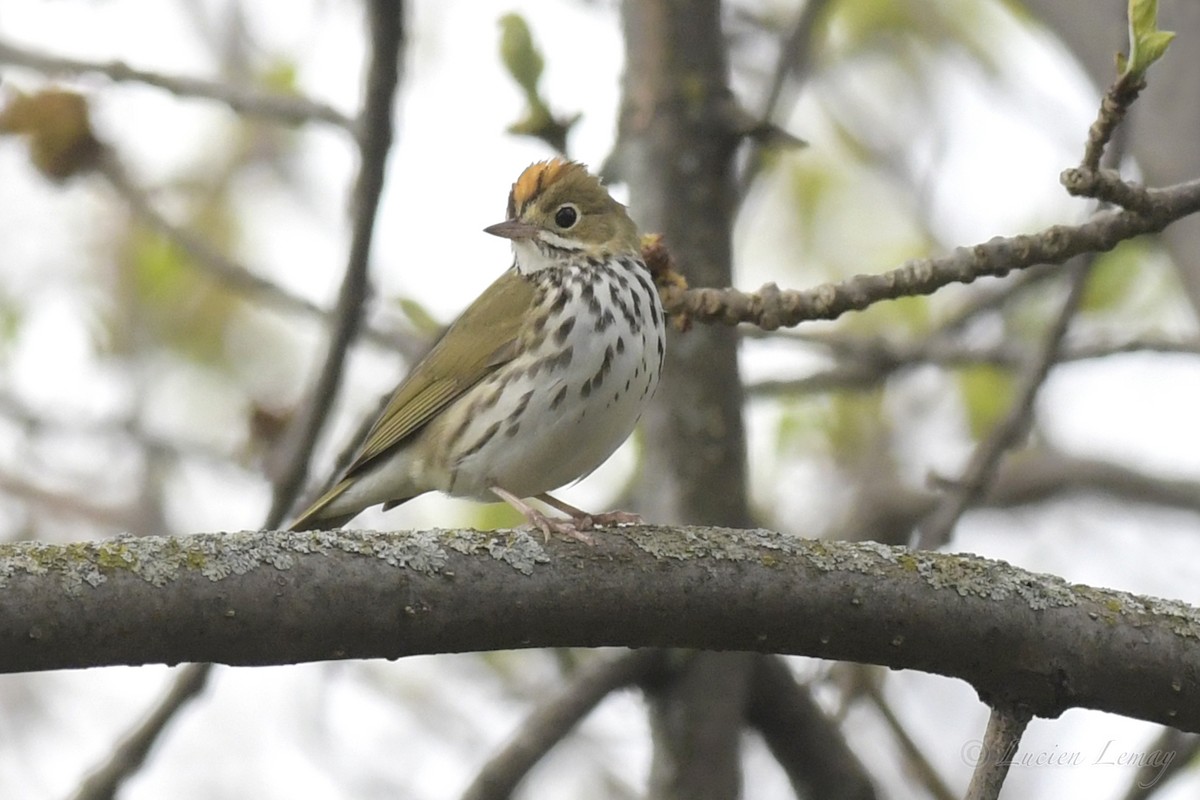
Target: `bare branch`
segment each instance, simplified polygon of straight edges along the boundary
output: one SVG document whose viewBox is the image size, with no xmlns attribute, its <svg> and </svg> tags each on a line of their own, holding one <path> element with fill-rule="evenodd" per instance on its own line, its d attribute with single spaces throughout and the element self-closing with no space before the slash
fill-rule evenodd
<svg viewBox="0 0 1200 800">
<path fill-rule="evenodd" d="M 354 194 L 354 224 L 348 264 L 334 317 L 336 323 L 326 360 L 310 402 L 289 444 L 282 472 L 273 482 L 274 495 L 266 526 L 278 526 L 302 487 L 312 449 L 332 403 L 348 349 L 358 330 L 367 291 L 367 274 L 370 243 L 392 135 L 392 108 L 399 77 L 400 49 L 403 39 L 403 7 L 400 0 L 373 0 L 369 4 L 370 41 L 364 105 L 360 118 L 359 144 L 361 163 Z M 130 736 L 147 752 L 182 704 L 172 702 L 176 696 L 186 694 L 190 684 L 206 679 L 210 667 L 203 663 L 177 676 L 172 692 L 152 713 L 149 721 Z M 232 276 L 238 275 L 269 297 L 279 297 L 273 284 L 265 282 L 221 256 L 203 241 L 180 230 L 170 230 L 173 237 L 183 236 L 208 262 Z M 127 760 L 119 747 L 96 773 L 106 778 L 99 785 L 112 794 L 142 763 Z M 128 185 L 114 159 L 108 158 L 106 172 L 115 185 Z M 143 203 L 142 213 L 169 230 L 165 219 L 157 216 L 149 203 Z M 131 203 L 139 202 L 139 193 L 127 191 Z"/>
<path fill-rule="evenodd" d="M 165 727 L 184 706 L 203 691 L 211 672 L 212 664 L 190 664 L 181 668 L 175 676 L 167 695 L 152 711 L 145 721 L 131 732 L 114 750 L 99 769 L 88 777 L 73 796 L 73 800 L 113 800 L 121 784 L 140 769 Z"/>
<path fill-rule="evenodd" d="M 1200 752 L 1200 735 L 1182 732 L 1165 726 L 1156 738 L 1142 750 L 1146 757 L 1122 800 L 1147 800 L 1165 788 L 1176 775 L 1193 768 L 1195 758 Z"/>
<path fill-rule="evenodd" d="M 784 660 L 774 655 L 756 658 L 753 674 L 746 722 L 759 731 L 773 755 L 787 774 L 797 796 L 820 798 L 827 800 L 865 800 L 877 796 L 869 774 L 847 743 L 836 721 L 828 717 L 806 688 L 798 684 Z"/>
<path fill-rule="evenodd" d="M 1030 428 L 1036 397 L 1057 359 L 1058 351 L 1068 327 L 1080 304 L 1092 265 L 1090 261 L 1071 270 L 1071 283 L 1067 298 L 1033 360 L 1022 377 L 1013 404 L 1004 417 L 975 449 L 962 475 L 949 486 L 938 507 L 920 527 L 917 537 L 917 547 L 924 549 L 936 548 L 948 541 L 956 524 L 966 509 L 980 498 L 994 479 L 1001 459 L 1007 451 L 1019 444 Z"/>
<path fill-rule="evenodd" d="M 128 529 L 132 514 L 126 509 L 84 498 L 80 493 L 57 491 L 40 486 L 23 478 L 0 471 L 0 493 L 44 508 L 52 514 L 69 515 L 101 525 L 110 530 L 124 530 Z"/>
<path fill-rule="evenodd" d="M 1078 458 L 1046 448 L 1039 449 L 1017 453 L 1001 471 L 1000 480 L 989 493 L 988 502 L 997 507 L 1009 507 L 1044 501 L 1068 491 L 1086 491 L 1103 493 L 1132 502 L 1152 504 L 1200 512 L 1200 481 L 1159 476 L 1100 459 Z"/>
<path fill-rule="evenodd" d="M 1113 204 L 1132 211 L 1141 211 L 1146 209 L 1152 201 L 1145 187 L 1123 179 L 1117 170 L 1105 169 L 1089 170 L 1077 167 L 1064 170 L 1060 176 L 1060 181 L 1070 195 L 1092 198 Z"/>
<path fill-rule="evenodd" d="M 0 417 L 11 420 L 20 426 L 26 434 L 48 433 L 52 435 L 71 434 L 88 436 L 125 437 L 145 451 L 177 458 L 190 458 L 216 464 L 227 464 L 233 458 L 230 454 L 218 448 L 200 443 L 177 440 L 144 429 L 136 419 L 90 419 L 81 419 L 69 415 L 55 416 L 45 415 L 20 400 L 12 394 L 0 390 Z M 127 523 L 111 525 L 119 530 Z M 81 497 L 76 497 L 74 502 L 84 502 Z"/>
<path fill-rule="evenodd" d="M 1089 493 L 1126 501 L 1200 512 L 1200 481 L 1162 477 L 1103 460 L 1079 458 L 1043 447 L 1015 453 L 1001 465 L 996 479 L 979 502 L 982 507 L 1009 508 L 1052 501 L 1070 493 Z M 890 473 L 865 480 L 853 509 L 854 516 L 839 533 L 839 537 L 854 540 L 867 539 L 892 543 L 909 542 L 914 525 L 934 511 L 940 499 L 934 492 L 912 489 Z"/>
<path fill-rule="evenodd" d="M 892 271 L 874 275 L 861 275 L 838 283 L 826 284 L 807 290 L 782 290 L 770 283 L 753 294 L 730 288 L 663 289 L 663 302 L 670 314 L 702 322 L 732 324 L 749 322 L 769 330 L 817 319 L 834 319 L 849 311 L 864 309 L 875 303 L 906 296 L 926 295 L 953 283 L 969 283 L 983 276 L 1002 276 L 1040 264 L 1061 264 L 1078 255 L 1091 252 L 1106 252 L 1128 238 L 1160 231 L 1178 219 L 1200 211 L 1200 179 L 1167 188 L 1146 190 L 1148 207 L 1146 213 L 1124 210 L 1100 212 L 1080 225 L 1055 225 L 1035 234 L 995 239 L 970 247 L 959 248 L 950 256 L 913 260 Z"/>
<path fill-rule="evenodd" d="M 648 795 L 659 800 L 736 800 L 741 782 L 741 742 L 755 655 L 744 652 L 712 652 L 723 648 L 688 649 L 673 651 L 665 660 L 660 680 L 643 684 L 654 754 L 649 770 Z"/>
<path fill-rule="evenodd" d="M 507 800 L 524 777 L 546 753 L 567 735 L 571 729 L 613 691 L 638 683 L 651 671 L 657 668 L 664 656 L 663 650 L 642 649 L 589 665 L 572 677 L 569 684 L 555 696 L 533 711 L 503 749 L 488 761 L 462 796 L 464 800 Z"/>
<path fill-rule="evenodd" d="M 353 196 L 354 220 L 348 263 L 335 314 L 337 320 L 322 369 L 287 447 L 280 472 L 273 481 L 274 493 L 267 525 L 273 527 L 282 521 L 303 487 L 312 451 L 336 395 L 348 350 L 358 331 L 368 290 L 369 252 L 393 133 L 392 118 L 395 91 L 400 77 L 400 52 L 403 42 L 403 3 L 399 0 L 373 0 L 367 4 L 370 40 L 364 105 L 361 116 L 360 168 Z"/>
<path fill-rule="evenodd" d="M 791 380 L 766 380 L 747 384 L 747 395 L 760 397 L 793 396 L 806 393 L 874 387 L 897 372 L 926 363 L 951 368 L 983 364 L 1012 370 L 1032 362 L 1033 356 L 1025 347 L 1009 341 L 992 347 L 978 347 L 943 341 L 938 337 L 911 344 L 873 337 L 836 336 L 804 339 L 815 344 L 825 345 L 834 352 L 841 363 L 829 369 Z M 1200 339 L 1178 339 L 1147 337 L 1118 342 L 1092 342 L 1065 346 L 1058 356 L 1058 363 L 1098 359 L 1133 353 L 1200 356 Z"/>
<path fill-rule="evenodd" d="M 265 92 L 220 82 L 181 76 L 174 76 L 133 68 L 120 61 L 92 62 L 37 52 L 0 40 L 0 64 L 9 64 L 28 68 L 50 75 L 102 74 L 117 82 L 135 82 L 160 88 L 180 97 L 195 97 L 223 103 L 236 113 L 273 119 L 286 124 L 299 124 L 316 121 L 333 125 L 355 133 L 357 128 L 353 121 L 331 106 L 296 95 Z"/>
<path fill-rule="evenodd" d="M 154 205 L 143 189 L 135 184 L 126 173 L 111 150 L 105 150 L 97 165 L 98 170 L 122 197 L 136 217 L 185 252 L 193 264 L 216 280 L 265 304 L 283 311 L 298 313 L 332 322 L 337 319 L 337 312 L 328 310 L 259 275 L 214 247 L 210 242 L 167 219 Z M 365 338 L 381 346 L 396 350 L 409 359 L 424 353 L 425 344 L 413 337 L 369 328 L 363 333 Z"/>
<path fill-rule="evenodd" d="M 876 683 L 872 681 L 865 681 L 865 692 L 881 715 L 896 741 L 907 762 L 910 770 L 935 800 L 956 800 L 957 796 L 950 788 L 910 735 L 893 710 Z"/>
<path fill-rule="evenodd" d="M 1096 119 L 1089 129 L 1085 151 L 1080 165 L 1084 170 L 1094 171 L 1098 170 L 1106 147 L 1132 104 L 1146 85 L 1143 77 L 1131 72 L 1126 72 L 1117 81 L 1110 85 L 1101 101 L 1101 106 Z"/>
<path fill-rule="evenodd" d="M 991 311 L 998 311 L 1019 296 L 1031 289 L 1039 286 L 1059 273 L 1056 265 L 1040 265 L 1027 268 L 1013 276 L 1001 285 L 976 291 L 947 319 L 943 321 L 939 327 L 939 333 L 945 335 L 962 329 L 985 313 Z"/>
<path fill-rule="evenodd" d="M 916 669 L 964 679 L 984 698 L 1011 698 L 1040 716 L 1055 716 L 1070 707 L 1094 708 L 1200 732 L 1200 610 L 1185 604 L 1078 585 L 987 559 L 880 545 L 796 539 L 764 530 L 641 526 L 608 530 L 594 548 L 558 540 L 546 545 L 524 532 L 429 531 L 392 533 L 355 531 L 253 532 L 117 539 L 65 545 L 29 542 L 0 546 L 0 672 L 159 662 L 208 661 L 245 665 L 548 646 L 652 646 L 774 652 Z M 988 642 L 988 658 L 979 658 L 979 642 Z"/>
<path fill-rule="evenodd" d="M 982 745 L 982 749 L 964 800 L 997 800 L 1010 767 L 1019 747 L 1021 738 L 1030 719 L 1030 713 L 1022 708 L 997 705 L 992 708 Z"/>
<path fill-rule="evenodd" d="M 803 4 L 789 32 L 781 40 L 779 53 L 759 118 L 766 125 L 776 119 L 784 102 L 784 91 L 790 79 L 793 96 L 806 79 L 812 62 L 810 57 L 813 31 L 817 22 L 828 5 L 830 0 L 812 0 Z M 768 145 L 765 141 L 750 139 L 750 151 L 745 162 L 745 167 L 738 179 L 738 203 L 742 203 L 764 166 L 764 154 Z"/>
</svg>

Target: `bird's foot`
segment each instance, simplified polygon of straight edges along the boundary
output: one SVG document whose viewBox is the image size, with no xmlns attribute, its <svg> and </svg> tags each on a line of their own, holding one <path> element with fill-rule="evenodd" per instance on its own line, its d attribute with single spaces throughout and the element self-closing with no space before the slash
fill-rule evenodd
<svg viewBox="0 0 1200 800">
<path fill-rule="evenodd" d="M 547 493 L 536 495 L 537 499 L 570 516 L 578 529 L 587 531 L 595 527 L 605 527 L 632 524 L 640 524 L 644 521 L 639 515 L 629 512 L 617 511 L 594 514 L 589 513 L 555 498 Z"/>
<path fill-rule="evenodd" d="M 584 532 L 591 527 L 590 517 L 585 523 L 583 518 L 559 519 L 550 517 L 533 507 L 517 496 L 500 487 L 492 486 L 491 491 L 522 514 L 530 526 L 541 531 L 547 543 L 554 534 L 590 545 L 594 545 L 594 540 Z M 588 516 L 579 512 L 584 517 Z"/>
<path fill-rule="evenodd" d="M 529 508 L 529 512 L 523 512 L 529 524 L 543 532 L 547 544 L 552 535 L 557 535 L 589 545 L 595 545 L 594 539 L 585 532 L 591 526 L 574 519 L 559 519 L 550 517 L 535 509 Z"/>
</svg>

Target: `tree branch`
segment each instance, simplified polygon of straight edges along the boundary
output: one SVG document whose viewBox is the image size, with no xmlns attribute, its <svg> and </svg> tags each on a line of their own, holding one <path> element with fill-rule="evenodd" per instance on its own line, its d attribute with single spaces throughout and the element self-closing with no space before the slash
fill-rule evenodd
<svg viewBox="0 0 1200 800">
<path fill-rule="evenodd" d="M 1030 713 L 1025 709 L 1014 706 L 998 705 L 992 707 L 983 741 L 981 754 L 977 762 L 964 800 L 996 800 L 999 796 L 1009 769 L 1018 750 L 1021 739 L 1030 719 Z"/>
<path fill-rule="evenodd" d="M 1051 501 L 1073 492 L 1105 495 L 1125 501 L 1200 512 L 1200 481 L 1162 477 L 1103 460 L 1080 458 L 1044 447 L 1018 452 L 1001 464 L 997 477 L 979 502 L 984 507 L 1009 508 Z M 867 479 L 854 505 L 854 515 L 837 538 L 900 543 L 909 541 L 913 527 L 936 508 L 939 499 L 936 493 L 911 488 L 891 475 Z"/>
<path fill-rule="evenodd" d="M 1146 190 L 1146 208 L 1140 211 L 1119 210 L 1099 212 L 1080 225 L 1055 225 L 1034 234 L 995 238 L 975 246 L 958 248 L 953 254 L 941 257 L 911 260 L 895 270 L 873 275 L 860 275 L 842 282 L 825 284 L 808 290 L 782 290 L 770 283 L 752 294 L 729 288 L 680 289 L 673 287 L 662 290 L 664 306 L 671 315 L 701 322 L 732 324 L 748 322 L 770 330 L 811 320 L 836 318 L 849 311 L 862 310 L 875 303 L 900 297 L 930 294 L 952 283 L 969 283 L 983 276 L 1004 276 L 1013 271 L 1044 264 L 1061 264 L 1082 253 L 1109 251 L 1122 241 L 1144 234 L 1159 232 L 1176 220 L 1200 211 L 1200 179 L 1165 188 Z"/>
<path fill-rule="evenodd" d="M 364 105 L 360 117 L 360 167 L 352 198 L 354 217 L 348 262 L 335 313 L 336 320 L 323 367 L 281 460 L 282 468 L 273 481 L 274 492 L 267 525 L 273 527 L 282 521 L 303 487 L 315 442 L 333 404 L 344 367 L 346 354 L 359 329 L 368 288 L 369 252 L 393 134 L 392 118 L 395 91 L 400 77 L 400 52 L 403 42 L 403 3 L 399 0 L 373 0 L 367 3 L 369 42 Z"/>
<path fill-rule="evenodd" d="M 97 163 L 97 169 L 124 200 L 135 217 L 186 253 L 194 265 L 217 281 L 266 305 L 285 311 L 314 317 L 332 324 L 337 320 L 337 310 L 328 310 L 264 277 L 222 252 L 206 239 L 171 221 L 153 203 L 144 190 L 131 179 L 121 165 L 115 152 L 106 147 Z M 413 337 L 391 333 L 368 327 L 364 332 L 364 338 L 399 352 L 410 359 L 422 355 L 427 345 Z"/>
<path fill-rule="evenodd" d="M 936 548 L 947 542 L 963 513 L 983 495 L 994 480 L 1001 460 L 1005 454 L 1023 439 L 1031 425 L 1036 397 L 1055 363 L 1062 341 L 1082 299 L 1092 264 L 1090 260 L 1071 269 L 1071 282 L 1068 295 L 1033 359 L 1022 376 L 1012 406 L 985 439 L 977 445 L 960 478 L 952 483 L 934 511 L 922 524 L 917 535 L 917 547 L 924 549 Z"/>
<path fill-rule="evenodd" d="M 29 542 L 0 546 L 0 672 L 206 660 L 243 665 L 546 646 L 661 646 L 788 653 L 922 670 L 968 680 L 985 700 L 1018 701 L 1043 717 L 1074 707 L 1096 708 L 1200 732 L 1200 611 L 1185 604 L 1075 585 L 983 558 L 915 551 L 876 544 L 800 540 L 761 530 L 642 526 L 608 531 L 595 548 L 555 541 L 546 546 L 524 532 L 253 532 L 134 538 L 64 545 Z"/>
<path fill-rule="evenodd" d="M 792 83 L 790 94 L 794 96 L 805 81 L 811 71 L 812 40 L 814 28 L 829 4 L 829 0 L 811 0 L 803 5 L 786 35 L 780 37 L 779 51 L 759 117 L 763 124 L 771 124 L 780 114 L 780 107 L 791 103 L 784 103 L 784 91 L 790 79 Z M 764 157 L 767 146 L 764 141 L 751 139 L 744 169 L 738 180 L 738 201 L 739 207 L 757 178 L 761 173 L 765 163 Z"/>
<path fill-rule="evenodd" d="M 286 124 L 298 124 L 315 121 L 327 123 L 354 132 L 357 128 L 353 121 L 332 107 L 297 95 L 265 92 L 220 82 L 181 76 L 174 76 L 133 68 L 120 61 L 92 62 L 37 52 L 0 40 L 0 63 L 26 67 L 49 75 L 98 73 L 118 82 L 134 82 L 161 88 L 177 96 L 202 98 L 223 103 L 236 113 L 274 119 Z"/>
<path fill-rule="evenodd" d="M 266 524 L 270 528 L 279 525 L 301 489 L 315 442 L 332 404 L 349 346 L 358 331 L 367 290 L 368 255 L 392 134 L 392 109 L 399 76 L 399 54 L 403 32 L 401 0 L 374 0 L 368 3 L 369 44 L 365 96 L 358 135 L 361 164 L 353 195 L 353 231 L 348 263 L 334 317 L 336 321 L 325 361 L 311 399 L 285 448 L 283 467 L 273 478 L 273 497 Z M 139 742 L 139 757 L 127 759 L 124 745 L 117 748 L 80 789 L 81 797 L 112 798 L 123 781 L 140 767 L 154 743 L 182 705 L 175 697 L 189 698 L 188 687 L 206 682 L 215 659 L 194 659 L 199 662 L 180 671 L 167 698 L 127 738 L 126 742 Z M 191 244 L 205 253 L 211 263 L 251 275 L 223 258 L 198 237 Z M 176 236 L 186 233 L 173 230 L 146 202 L 140 210 Z M 123 175 L 115 159 L 108 159 L 108 173 L 115 185 L 123 186 Z M 130 190 L 127 195 L 138 209 L 138 194 Z"/>
<path fill-rule="evenodd" d="M 462 796 L 462 800 L 507 800 L 534 765 L 609 694 L 618 689 L 638 683 L 663 660 L 665 654 L 655 648 L 634 651 L 585 667 L 556 695 L 531 713 L 503 749 L 488 761 Z"/>
<path fill-rule="evenodd" d="M 152 710 L 151 714 L 118 745 L 102 766 L 88 777 L 73 796 L 73 800 L 112 800 L 123 781 L 140 768 L 160 735 L 181 708 L 202 692 L 211 673 L 211 664 L 191 664 L 184 667 L 174 676 L 166 697 Z"/>
<path fill-rule="evenodd" d="M 893 737 L 897 746 L 904 757 L 909 774 L 914 776 L 934 800 L 955 800 L 959 796 L 950 789 L 936 769 L 913 739 L 887 700 L 876 681 L 868 680 L 863 681 L 866 696 L 876 708 Z"/>
<path fill-rule="evenodd" d="M 876 798 L 876 793 L 869 774 L 848 744 L 836 722 L 828 717 L 806 688 L 798 684 L 784 660 L 776 656 L 762 656 L 755 661 L 746 721 L 761 734 L 772 754 L 786 773 L 798 797 L 822 798 L 826 800 L 866 800 Z"/>
<path fill-rule="evenodd" d="M 1200 735 L 1187 733 L 1165 726 L 1158 736 L 1141 751 L 1150 755 L 1139 769 L 1121 800 L 1147 800 L 1165 788 L 1175 776 L 1193 768 L 1196 756 L 1200 753 Z"/>
<path fill-rule="evenodd" d="M 978 347 L 941 339 L 937 336 L 913 344 L 891 341 L 881 337 L 837 336 L 796 338 L 795 341 L 827 346 L 839 361 L 831 368 L 793 379 L 767 380 L 750 383 L 746 386 L 747 395 L 759 397 L 795 396 L 800 394 L 861 388 L 873 388 L 897 372 L 927 364 L 950 368 L 983 365 L 1014 369 L 1029 363 L 1032 357 L 1027 347 L 1013 342 L 1005 342 L 989 347 Z M 1057 363 L 1106 358 L 1133 353 L 1200 356 L 1200 339 L 1174 339 L 1148 337 L 1109 342 L 1102 341 L 1064 345 L 1057 358 Z M 763 337 L 781 335 L 761 333 Z"/>
<path fill-rule="evenodd" d="M 699 286 L 732 286 L 732 226 L 735 192 L 732 174 L 739 133 L 732 128 L 736 112 L 730 87 L 721 0 L 680 3 L 663 0 L 625 0 L 620 4 L 625 52 L 617 158 L 629 182 L 631 214 L 643 230 L 659 231 L 689 268 L 690 281 Z M 644 454 L 641 479 L 637 482 L 635 508 L 647 516 L 666 521 L 745 526 L 751 521 L 747 491 L 743 391 L 738 368 L 736 332 L 726 329 L 710 328 L 682 336 L 668 330 L 661 385 L 643 413 Z M 653 751 L 647 793 L 656 800 L 736 800 L 741 782 L 741 741 L 752 660 L 740 653 L 671 653 L 669 677 L 645 688 Z"/>
</svg>

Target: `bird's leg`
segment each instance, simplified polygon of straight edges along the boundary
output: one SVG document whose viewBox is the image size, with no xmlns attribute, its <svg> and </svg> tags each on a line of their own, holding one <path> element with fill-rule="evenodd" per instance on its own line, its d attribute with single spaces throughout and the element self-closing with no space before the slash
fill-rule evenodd
<svg viewBox="0 0 1200 800">
<path fill-rule="evenodd" d="M 553 533 L 567 538 L 576 540 L 590 545 L 594 544 L 593 539 L 585 533 L 586 527 L 582 527 L 574 518 L 570 520 L 560 520 L 549 517 L 531 506 L 519 497 L 498 486 L 491 486 L 491 492 L 517 510 L 525 517 L 529 524 L 543 532 L 547 543 Z"/>
<path fill-rule="evenodd" d="M 621 511 L 608 512 L 599 514 L 591 514 L 564 502 L 546 493 L 535 496 L 537 499 L 558 510 L 570 516 L 578 529 L 583 530 L 588 530 L 595 526 L 603 527 L 612 525 L 617 526 L 625 524 L 639 524 L 643 522 L 642 518 L 637 514 Z"/>
</svg>

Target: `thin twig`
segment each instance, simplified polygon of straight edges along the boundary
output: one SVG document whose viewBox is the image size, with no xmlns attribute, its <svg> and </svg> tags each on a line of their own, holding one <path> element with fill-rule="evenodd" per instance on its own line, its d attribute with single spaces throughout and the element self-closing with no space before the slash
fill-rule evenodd
<svg viewBox="0 0 1200 800">
<path fill-rule="evenodd" d="M 834 319 L 849 311 L 864 309 L 875 303 L 907 296 L 926 295 L 954 283 L 969 283 L 983 276 L 1002 276 L 1040 264 L 1061 264 L 1080 254 L 1107 252 L 1121 242 L 1142 234 L 1159 232 L 1178 219 L 1200 211 L 1200 179 L 1166 188 L 1146 190 L 1151 204 L 1145 212 L 1122 210 L 1100 212 L 1080 225 L 1054 225 L 1035 234 L 995 239 L 970 247 L 962 247 L 944 257 L 912 260 L 892 271 L 873 275 L 861 275 L 838 283 L 826 284 L 807 290 L 781 290 L 772 283 L 750 294 L 731 288 L 680 289 L 674 286 L 661 290 L 666 311 L 682 321 L 718 322 L 731 325 L 746 322 L 771 330 L 816 319 Z"/>
<path fill-rule="evenodd" d="M 987 312 L 1000 310 L 1030 289 L 1037 287 L 1060 272 L 1056 265 L 1040 265 L 1023 270 L 1000 286 L 987 288 L 972 294 L 939 325 L 939 333 L 946 334 L 961 330 Z"/>
<path fill-rule="evenodd" d="M 326 313 L 313 303 L 261 277 L 222 253 L 203 238 L 171 222 L 156 208 L 142 189 L 134 184 L 111 150 L 106 149 L 98 164 L 98 170 L 126 202 L 137 218 L 178 246 L 196 264 L 222 283 L 278 308 L 319 316 Z"/>
<path fill-rule="evenodd" d="M 839 363 L 830 368 L 795 379 L 765 380 L 746 384 L 747 395 L 757 397 L 788 397 L 802 394 L 873 387 L 899 371 L 927 364 L 948 368 L 983 365 L 1006 369 L 1015 369 L 1032 361 L 1031 356 L 1024 347 L 1011 343 L 1004 343 L 991 347 L 976 347 L 933 340 L 912 345 L 894 344 L 882 338 L 855 340 L 838 353 Z M 1200 356 L 1200 340 L 1181 340 L 1148 338 L 1116 343 L 1095 342 L 1066 347 L 1057 355 L 1059 363 L 1099 359 L 1135 353 Z M 831 349 L 839 348 L 830 340 Z"/>
<path fill-rule="evenodd" d="M 50 75 L 102 74 L 117 82 L 135 82 L 160 88 L 181 97 L 194 97 L 216 101 L 225 104 L 236 113 L 274 119 L 286 124 L 299 124 L 313 121 L 327 123 L 355 133 L 355 122 L 329 105 L 308 99 L 299 95 L 265 92 L 214 81 L 181 76 L 174 76 L 133 68 L 120 61 L 92 62 L 42 53 L 0 41 L 0 62 L 28 68 Z"/>
<path fill-rule="evenodd" d="M 1096 119 L 1090 127 L 1081 166 L 1085 170 L 1095 171 L 1099 169 L 1104 150 L 1132 104 L 1146 85 L 1143 77 L 1127 71 L 1108 88 L 1101 102 L 1101 106 Z"/>
<path fill-rule="evenodd" d="M 338 312 L 326 309 L 256 274 L 244 265 L 223 253 L 202 237 L 172 222 L 156 208 L 144 190 L 132 181 L 111 149 L 104 149 L 96 167 L 126 202 L 135 216 L 185 252 L 194 266 L 229 287 L 283 311 L 312 316 L 334 324 Z M 364 338 L 383 347 L 395 350 L 411 360 L 420 356 L 428 346 L 419 337 L 383 331 L 373 327 L 364 329 Z"/>
<path fill-rule="evenodd" d="M 992 707 L 979 756 L 964 800 L 994 800 L 998 798 L 1008 771 L 1019 748 L 1021 739 L 1031 715 L 1022 708 L 1013 708 L 997 705 Z"/>
<path fill-rule="evenodd" d="M 230 455 L 216 447 L 168 438 L 145 429 L 136 419 L 115 420 L 111 419 L 80 419 L 73 415 L 54 416 L 44 415 L 8 392 L 0 391 L 0 416 L 20 426 L 25 433 L 32 434 L 95 436 L 127 436 L 143 449 L 177 458 L 193 458 L 207 463 L 223 465 L 229 463 Z"/>
<path fill-rule="evenodd" d="M 874 800 L 876 793 L 869 773 L 847 742 L 838 722 L 824 712 L 807 687 L 798 684 L 786 662 L 778 655 L 760 655 L 755 659 L 746 711 L 746 722 L 760 733 L 775 759 L 786 773 L 798 796 L 844 800 Z"/>
<path fill-rule="evenodd" d="M 354 193 L 354 227 L 346 275 L 335 314 L 337 321 L 325 363 L 311 402 L 295 437 L 285 471 L 275 480 L 273 502 L 264 527 L 277 528 L 301 488 L 314 445 L 332 402 L 350 343 L 358 329 L 366 294 L 369 247 L 392 136 L 392 112 L 395 90 L 399 80 L 400 48 L 403 41 L 403 6 L 401 0 L 374 0 L 368 4 L 370 47 L 360 141 L 360 170 Z M 183 703 L 172 698 L 189 697 L 188 688 L 206 680 L 212 668 L 212 664 L 194 664 L 181 669 L 167 698 L 126 740 L 137 743 L 136 758 L 127 758 L 125 746 L 117 748 L 95 774 L 101 777 L 83 784 L 80 797 L 89 800 L 111 800 L 121 783 L 138 769 L 150 749 Z M 94 792 L 83 796 L 83 790 Z"/>
<path fill-rule="evenodd" d="M 399 0 L 374 0 L 368 3 L 370 42 L 364 106 L 361 116 L 360 168 L 353 196 L 354 222 L 348 263 L 335 312 L 336 320 L 325 361 L 286 453 L 281 473 L 275 479 L 272 505 L 268 517 L 268 528 L 280 524 L 303 487 L 312 451 L 331 407 L 343 372 L 347 352 L 358 331 L 368 290 L 369 251 L 393 132 L 392 119 L 395 90 L 399 82 L 400 52 L 403 41 L 403 3 Z"/>
<path fill-rule="evenodd" d="M 919 528 L 916 538 L 916 547 L 923 549 L 935 548 L 947 542 L 961 515 L 984 494 L 994 478 L 1001 458 L 1025 436 L 1031 424 L 1036 397 L 1048 374 L 1058 360 L 1057 356 L 1067 329 L 1081 302 L 1093 261 L 1089 259 L 1069 270 L 1071 283 L 1067 298 L 1038 351 L 1021 380 L 1014 403 L 1005 416 L 976 448 L 965 470 L 935 510 Z"/>
<path fill-rule="evenodd" d="M 1175 775 L 1193 768 L 1195 758 L 1200 751 L 1200 735 L 1165 726 L 1157 738 L 1143 749 L 1144 763 L 1138 771 L 1122 800 L 1147 800 L 1167 786 Z"/>
<path fill-rule="evenodd" d="M 122 783 L 140 768 L 164 729 L 183 707 L 202 692 L 211 673 L 212 664 L 190 664 L 181 668 L 175 675 L 168 693 L 145 720 L 118 745 L 102 766 L 88 777 L 73 796 L 73 800 L 112 800 Z"/>
<path fill-rule="evenodd" d="M 18 476 L 0 470 L 0 495 L 11 497 L 22 502 L 44 508 L 51 515 L 77 517 L 110 530 L 124 530 L 130 526 L 132 515 L 130 511 L 84 498 L 81 492 L 60 492 L 45 488 Z"/>
<path fill-rule="evenodd" d="M 864 693 L 880 713 L 906 759 L 911 772 L 915 774 L 929 794 L 938 800 L 957 800 L 957 794 L 953 792 L 907 731 L 874 681 L 864 681 Z"/>
<path fill-rule="evenodd" d="M 785 87 L 791 78 L 793 95 L 807 78 L 811 63 L 810 57 L 813 31 L 817 20 L 830 0 L 808 0 L 800 11 L 789 33 L 781 41 L 779 55 L 771 76 L 771 82 L 759 117 L 763 123 L 771 123 L 780 112 Z M 744 169 L 738 180 L 739 202 L 744 199 L 764 166 L 763 154 L 767 144 L 751 138 L 749 152 Z"/>
<path fill-rule="evenodd" d="M 999 311 L 1018 296 L 1062 272 L 1055 264 L 1045 264 L 1024 269 L 997 287 L 981 288 L 966 299 L 964 303 L 938 324 L 937 328 L 930 335 L 930 340 L 947 338 L 963 329 L 986 312 Z M 769 330 L 757 327 L 744 326 L 738 330 L 743 337 L 757 339 L 790 339 L 824 345 L 835 350 L 848 337 L 841 331 L 818 331 L 784 328 Z"/>
<path fill-rule="evenodd" d="M 612 692 L 639 682 L 659 664 L 665 652 L 657 649 L 633 650 L 616 658 L 587 666 L 572 677 L 571 682 L 558 694 L 533 711 L 505 746 L 487 762 L 462 796 L 464 800 L 507 800 L 525 776 L 548 751 L 565 737 L 572 728 Z"/>
<path fill-rule="evenodd" d="M 1140 211 L 1147 207 L 1151 200 L 1148 189 L 1141 185 L 1124 179 L 1117 170 L 1107 169 L 1088 170 L 1081 167 L 1075 167 L 1063 171 L 1060 176 L 1060 182 L 1071 196 L 1092 198 L 1133 211 Z"/>
</svg>

